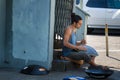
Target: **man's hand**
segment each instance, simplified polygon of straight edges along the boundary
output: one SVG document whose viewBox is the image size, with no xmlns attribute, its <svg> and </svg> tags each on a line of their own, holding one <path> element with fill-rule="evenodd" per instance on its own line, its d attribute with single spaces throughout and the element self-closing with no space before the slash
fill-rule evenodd
<svg viewBox="0 0 120 80">
<path fill-rule="evenodd" d="M 84 39 L 80 40 L 82 41 L 77 41 L 76 45 L 79 45 L 77 46 L 81 45 L 85 45 L 86 44 L 86 40 Z"/>
<path fill-rule="evenodd" d="M 82 46 L 77 46 L 77 47 L 76 51 L 80 51 L 81 50 L 86 51 L 87 50 L 84 46 L 80 45 Z"/>
<path fill-rule="evenodd" d="M 83 46 L 79 46 L 79 50 L 83 50 L 86 51 L 87 49 Z"/>
<path fill-rule="evenodd" d="M 84 38 L 82 41 L 81 39 L 81 44 L 84 45 L 86 44 L 86 40 Z"/>
</svg>

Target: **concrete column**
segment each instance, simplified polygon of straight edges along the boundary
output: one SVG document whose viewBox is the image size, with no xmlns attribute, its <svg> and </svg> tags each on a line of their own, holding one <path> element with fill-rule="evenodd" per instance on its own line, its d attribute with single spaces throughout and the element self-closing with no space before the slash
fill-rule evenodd
<svg viewBox="0 0 120 80">
<path fill-rule="evenodd" d="M 5 47 L 5 23 L 6 9 L 6 0 L 0 0 L 0 66 L 3 66 L 4 59 Z"/>
</svg>

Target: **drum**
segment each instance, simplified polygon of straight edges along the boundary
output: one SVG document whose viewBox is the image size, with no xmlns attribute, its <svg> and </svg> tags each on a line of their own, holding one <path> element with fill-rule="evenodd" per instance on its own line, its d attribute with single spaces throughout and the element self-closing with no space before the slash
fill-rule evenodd
<svg viewBox="0 0 120 80">
<path fill-rule="evenodd" d="M 87 67 L 89 68 L 85 70 L 86 74 L 90 77 L 92 78 L 103 79 L 108 77 L 113 74 L 114 71 L 108 68 L 107 69 L 103 69 L 102 66 L 95 66 L 97 67 L 93 66 L 89 66 L 91 67 Z"/>
</svg>

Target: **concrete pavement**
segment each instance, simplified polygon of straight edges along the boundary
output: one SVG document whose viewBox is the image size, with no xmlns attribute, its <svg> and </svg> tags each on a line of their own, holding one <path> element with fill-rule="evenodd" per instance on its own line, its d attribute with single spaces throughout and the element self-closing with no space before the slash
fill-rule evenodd
<svg viewBox="0 0 120 80">
<path fill-rule="evenodd" d="M 109 57 L 106 56 L 105 45 L 105 40 L 104 36 L 94 35 L 95 36 L 91 35 L 88 35 L 87 37 L 88 45 L 90 45 L 96 49 L 98 51 L 99 55 L 100 56 L 96 57 L 96 63 L 101 65 L 105 65 L 109 67 L 113 67 L 110 69 L 114 70 L 114 71 L 113 75 L 112 75 L 106 79 L 100 79 L 103 80 L 120 80 L 120 50 L 119 52 L 120 46 L 120 37 L 116 36 L 117 37 L 113 36 L 109 37 L 110 39 L 109 38 L 110 44 L 108 45 L 112 45 L 110 47 Z M 0 68 L 0 80 L 61 80 L 65 77 L 68 76 L 72 76 L 87 77 L 86 73 L 84 72 L 84 68 L 75 69 L 71 70 L 67 70 L 66 72 L 52 71 L 47 75 L 27 75 L 19 73 L 19 70 L 12 69 L 8 68 Z M 86 80 L 97 80 L 99 79 L 95 79 L 89 78 Z"/>
</svg>

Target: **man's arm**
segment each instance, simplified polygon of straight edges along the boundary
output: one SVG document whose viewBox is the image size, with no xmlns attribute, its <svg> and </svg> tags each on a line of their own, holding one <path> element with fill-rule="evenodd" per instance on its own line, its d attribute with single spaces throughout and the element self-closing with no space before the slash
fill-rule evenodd
<svg viewBox="0 0 120 80">
<path fill-rule="evenodd" d="M 86 48 L 82 46 L 72 45 L 74 44 L 69 43 L 69 40 L 72 32 L 70 31 L 73 31 L 69 28 L 68 28 L 65 30 L 63 43 L 64 45 L 65 46 L 71 49 L 78 50 L 86 50 Z"/>
<path fill-rule="evenodd" d="M 77 46 L 75 45 L 71 45 L 73 44 L 69 43 L 69 41 L 72 31 L 70 28 L 67 28 L 64 33 L 64 38 L 63 42 L 64 46 L 65 46 L 71 49 L 77 49 Z"/>
</svg>

